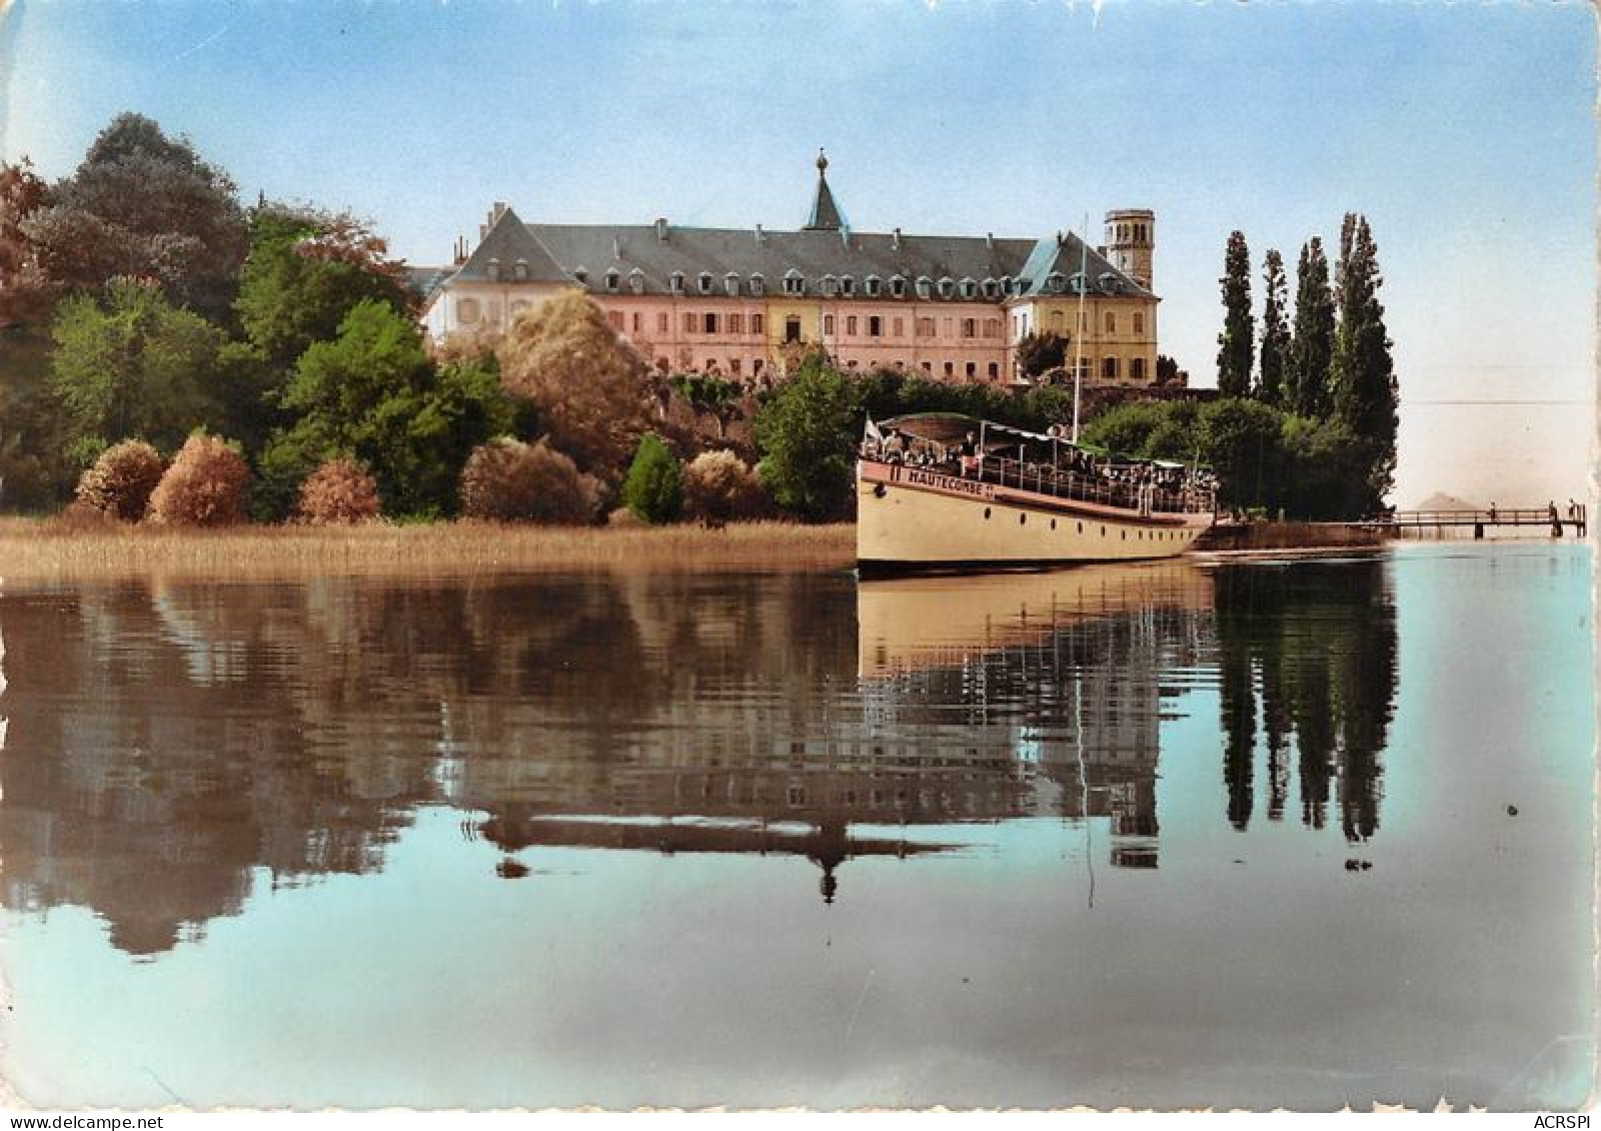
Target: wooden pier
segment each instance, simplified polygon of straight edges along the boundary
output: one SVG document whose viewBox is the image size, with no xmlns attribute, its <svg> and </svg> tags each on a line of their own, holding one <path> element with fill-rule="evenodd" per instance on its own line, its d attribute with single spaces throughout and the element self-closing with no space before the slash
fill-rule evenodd
<svg viewBox="0 0 1601 1131">
<path fill-rule="evenodd" d="M 1570 533 L 1577 537 L 1585 537 L 1587 532 L 1587 505 L 1575 503 L 1564 507 L 1509 508 L 1398 511 L 1370 520 L 1363 524 L 1392 532 L 1393 537 L 1406 537 L 1409 531 L 1421 536 L 1431 530 L 1436 537 L 1471 529 L 1475 539 L 1485 538 L 1485 530 L 1502 527 L 1525 527 L 1546 528 L 1555 539 Z"/>
</svg>

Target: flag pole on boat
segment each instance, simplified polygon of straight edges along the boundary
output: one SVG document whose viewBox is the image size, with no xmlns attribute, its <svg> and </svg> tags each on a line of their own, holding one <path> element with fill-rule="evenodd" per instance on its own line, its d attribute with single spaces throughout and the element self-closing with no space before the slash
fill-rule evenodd
<svg viewBox="0 0 1601 1131">
<path fill-rule="evenodd" d="M 1087 287 L 1087 245 L 1084 234 L 1087 230 L 1088 217 L 1086 212 L 1079 236 L 1081 247 L 1081 261 L 1077 284 L 1079 296 L 1073 385 L 1074 390 L 1073 407 L 1072 442 L 1076 445 L 1079 441 L 1080 425 L 1080 400 L 1083 354 L 1083 340 L 1086 330 L 1084 315 L 1084 306 Z"/>
</svg>

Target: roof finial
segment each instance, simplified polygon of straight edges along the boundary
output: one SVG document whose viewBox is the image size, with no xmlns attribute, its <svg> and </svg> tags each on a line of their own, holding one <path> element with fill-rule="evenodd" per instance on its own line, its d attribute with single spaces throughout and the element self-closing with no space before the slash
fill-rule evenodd
<svg viewBox="0 0 1601 1131">
<path fill-rule="evenodd" d="M 816 164 L 819 171 L 820 175 L 826 174 L 826 169 L 828 165 L 828 161 L 825 154 L 824 149 L 820 147 Z"/>
</svg>

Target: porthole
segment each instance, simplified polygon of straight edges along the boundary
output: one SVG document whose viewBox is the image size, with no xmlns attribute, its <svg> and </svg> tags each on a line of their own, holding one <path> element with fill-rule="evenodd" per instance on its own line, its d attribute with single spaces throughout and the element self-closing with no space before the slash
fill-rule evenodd
<svg viewBox="0 0 1601 1131">
<path fill-rule="evenodd" d="M 987 520 L 991 518 L 991 508 L 986 506 L 983 517 Z"/>
<path fill-rule="evenodd" d="M 884 498 L 887 493 L 887 489 L 885 485 L 881 483 L 874 486 L 873 494 L 877 498 Z"/>
</svg>

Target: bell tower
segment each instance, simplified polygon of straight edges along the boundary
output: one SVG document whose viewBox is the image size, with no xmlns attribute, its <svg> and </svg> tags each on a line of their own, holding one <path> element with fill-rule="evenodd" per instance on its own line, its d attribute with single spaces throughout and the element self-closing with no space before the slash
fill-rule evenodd
<svg viewBox="0 0 1601 1131">
<path fill-rule="evenodd" d="M 1113 265 L 1147 289 L 1152 289 L 1154 242 L 1154 212 L 1146 209 L 1120 209 L 1107 212 L 1105 220 L 1105 244 L 1107 258 Z"/>
</svg>

